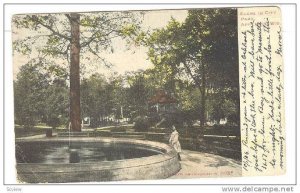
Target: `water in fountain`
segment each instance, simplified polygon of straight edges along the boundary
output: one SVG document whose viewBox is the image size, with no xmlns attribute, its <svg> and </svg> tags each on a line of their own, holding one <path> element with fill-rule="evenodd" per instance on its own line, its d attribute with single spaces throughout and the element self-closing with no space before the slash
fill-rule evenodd
<svg viewBox="0 0 300 193">
<path fill-rule="evenodd" d="M 116 145 L 116 144 L 99 143 L 99 144 L 94 143 L 74 142 L 69 146 L 67 141 L 64 142 L 56 143 L 57 142 L 47 143 L 39 143 L 38 145 L 32 146 L 32 143 L 20 143 L 17 147 L 16 155 L 17 159 L 17 163 L 43 163 L 47 164 L 70 163 L 93 163 L 101 161 L 108 161 L 129 159 L 142 157 L 146 157 L 163 153 L 159 150 L 148 149 L 144 147 L 121 144 Z"/>
</svg>

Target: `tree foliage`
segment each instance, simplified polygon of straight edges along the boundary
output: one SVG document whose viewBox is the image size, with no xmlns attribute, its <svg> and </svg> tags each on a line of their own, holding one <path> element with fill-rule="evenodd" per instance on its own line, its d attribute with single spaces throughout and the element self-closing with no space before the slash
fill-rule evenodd
<svg viewBox="0 0 300 193">
<path fill-rule="evenodd" d="M 51 61 L 55 58 L 62 60 L 66 60 L 70 67 L 70 119 L 72 131 L 81 131 L 80 86 L 80 65 L 91 63 L 102 64 L 106 66 L 111 66 L 101 54 L 105 51 L 113 52 L 112 40 L 116 38 L 127 37 L 137 29 L 140 18 L 136 17 L 141 12 L 99 12 L 97 13 L 77 13 L 55 14 L 43 14 L 21 15 L 15 15 L 12 20 L 14 27 L 18 29 L 28 30 L 29 35 L 15 40 L 13 43 L 14 50 L 23 54 L 28 55 L 33 52 L 41 58 L 47 59 Z"/>
<path fill-rule="evenodd" d="M 173 69 L 174 73 L 179 74 L 183 77 L 192 82 L 199 91 L 198 105 L 200 103 L 199 112 L 200 121 L 203 128 L 206 119 L 207 99 L 219 94 L 223 95 L 227 92 L 231 92 L 235 99 L 238 98 L 238 75 L 237 39 L 237 30 L 236 9 L 201 9 L 199 10 L 190 10 L 185 21 L 181 23 L 173 19 L 169 23 L 165 28 L 154 31 L 147 40 L 147 44 L 149 48 L 148 53 L 149 57 L 156 67 L 161 68 L 161 66 L 168 66 Z"/>
<path fill-rule="evenodd" d="M 23 37 L 18 39 L 13 42 L 13 47 L 15 51 L 28 55 L 34 52 L 38 52 L 39 57 L 47 58 L 48 60 L 52 60 L 56 58 L 69 61 L 70 57 L 71 35 L 71 24 L 69 20 L 71 14 L 67 13 L 65 14 L 43 14 L 21 15 L 15 15 L 12 20 L 12 22 L 15 28 L 15 32 L 20 31 L 17 29 L 28 30 L 28 36 Z M 120 38 L 126 38 L 131 33 L 138 29 L 141 21 L 141 12 L 96 12 L 94 13 L 79 13 L 80 17 L 79 23 L 80 27 L 80 49 L 82 65 L 87 65 L 92 62 L 101 65 L 111 66 L 110 62 L 100 55 L 103 51 L 113 52 L 114 48 L 112 43 L 113 39 Z"/>
<path fill-rule="evenodd" d="M 30 127 L 36 125 L 40 121 L 46 123 L 50 126 L 55 127 L 63 123 L 68 115 L 68 104 L 69 100 L 68 95 L 68 89 L 65 81 L 66 73 L 64 69 L 56 65 L 45 64 L 44 60 L 32 60 L 21 67 L 16 79 L 14 82 L 15 122 L 26 127 Z"/>
<path fill-rule="evenodd" d="M 177 99 L 179 104 L 179 111 L 171 120 L 192 125 L 194 120 L 199 118 L 202 128 L 207 120 L 219 120 L 226 117 L 231 123 L 238 124 L 239 120 L 238 65 L 236 9 L 201 9 L 197 10 L 189 10 L 187 18 L 181 23 L 172 18 L 166 27 L 154 30 L 150 35 L 145 32 L 137 33 L 140 29 L 140 12 L 120 12 L 80 13 L 78 18 L 80 43 L 80 66 L 101 64 L 109 67 L 111 65 L 101 54 L 105 52 L 114 52 L 114 39 L 124 39 L 129 44 L 142 44 L 148 47 L 148 54 L 150 61 L 154 64 L 154 68 L 132 72 L 128 72 L 124 75 L 114 74 L 109 77 L 96 73 L 88 77 L 81 77 L 80 88 L 80 102 L 82 117 L 91 116 L 93 126 L 98 126 L 109 118 L 121 119 L 125 117 L 134 120 L 147 120 L 149 98 L 153 96 L 158 89 L 162 89 Z M 20 53 L 38 57 L 22 67 L 15 82 L 15 102 L 16 122 L 23 125 L 33 125 L 38 121 L 42 121 L 54 127 L 69 121 L 67 117 L 72 110 L 70 105 L 68 79 L 72 82 L 70 75 L 62 64 L 67 62 L 70 66 L 74 65 L 70 60 L 72 42 L 70 14 L 41 14 L 37 15 L 16 15 L 13 19 L 14 26 L 19 29 L 24 29 L 32 32 L 26 37 L 14 40 L 14 50 Z M 145 123 L 141 121 L 141 126 Z"/>
</svg>

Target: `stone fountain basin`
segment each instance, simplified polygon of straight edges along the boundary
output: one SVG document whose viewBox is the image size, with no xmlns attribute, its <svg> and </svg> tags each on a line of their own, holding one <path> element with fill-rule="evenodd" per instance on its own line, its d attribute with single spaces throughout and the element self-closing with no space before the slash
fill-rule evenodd
<svg viewBox="0 0 300 193">
<path fill-rule="evenodd" d="M 88 163 L 20 163 L 16 164 L 18 180 L 22 183 L 57 183 L 80 182 L 95 182 L 108 181 L 131 180 L 158 179 L 163 179 L 175 175 L 181 168 L 180 164 L 178 160 L 176 151 L 168 145 L 161 143 L 150 141 L 126 139 L 124 138 L 87 138 L 73 137 L 69 139 L 68 137 L 60 138 L 21 139 L 16 139 L 16 145 L 20 145 L 29 143 L 33 145 L 37 145 L 51 143 L 60 144 L 71 143 L 89 143 L 93 146 L 97 145 L 117 144 L 142 147 L 154 151 L 159 151 L 158 154 L 145 157 L 127 159 L 111 161 L 103 161 Z"/>
</svg>

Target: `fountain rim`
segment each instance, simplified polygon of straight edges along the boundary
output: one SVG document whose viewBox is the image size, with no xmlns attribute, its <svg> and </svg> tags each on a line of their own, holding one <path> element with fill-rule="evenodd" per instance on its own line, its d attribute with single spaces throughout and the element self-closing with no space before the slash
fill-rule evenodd
<svg viewBox="0 0 300 193">
<path fill-rule="evenodd" d="M 78 142 L 91 143 L 95 142 L 104 143 L 118 143 L 143 146 L 151 148 L 156 149 L 162 150 L 160 154 L 149 156 L 129 159 L 108 161 L 91 162 L 81 163 L 55 163 L 51 164 L 39 163 L 16 163 L 17 167 L 23 167 L 23 173 L 31 172 L 31 166 L 39 166 L 39 172 L 49 172 L 48 166 L 56 166 L 55 170 L 52 169 L 51 172 L 60 173 L 63 169 L 63 172 L 68 172 L 65 170 L 68 166 L 72 167 L 72 171 L 69 172 L 74 172 L 74 168 L 72 166 L 80 165 L 80 167 L 75 167 L 77 171 L 85 171 L 87 167 L 92 167 L 96 170 L 111 169 L 118 169 L 123 168 L 123 164 L 126 164 L 126 168 L 144 166 L 153 164 L 165 161 L 172 159 L 177 156 L 177 152 L 173 148 L 168 145 L 163 143 L 145 140 L 141 140 L 121 138 L 112 138 L 104 137 L 106 138 L 91 137 L 85 138 L 78 137 L 74 137 L 70 138 L 70 142 Z M 39 142 L 45 143 L 48 142 L 69 142 L 69 137 L 60 137 L 58 138 L 49 138 L 27 139 L 16 139 L 16 144 L 20 142 L 22 143 Z M 115 163 L 113 167 L 111 163 Z M 28 165 L 30 167 L 24 167 Z"/>
</svg>

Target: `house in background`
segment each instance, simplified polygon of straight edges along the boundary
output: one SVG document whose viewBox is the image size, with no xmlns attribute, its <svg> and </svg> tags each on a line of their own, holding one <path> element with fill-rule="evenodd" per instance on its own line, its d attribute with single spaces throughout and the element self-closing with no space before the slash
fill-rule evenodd
<svg viewBox="0 0 300 193">
<path fill-rule="evenodd" d="M 163 90 L 160 90 L 156 91 L 155 95 L 151 97 L 148 101 L 148 111 L 151 113 L 163 114 L 167 113 L 171 113 L 175 112 L 178 108 L 178 102 L 173 96 L 169 95 Z"/>
</svg>

